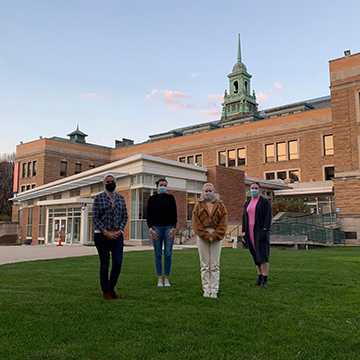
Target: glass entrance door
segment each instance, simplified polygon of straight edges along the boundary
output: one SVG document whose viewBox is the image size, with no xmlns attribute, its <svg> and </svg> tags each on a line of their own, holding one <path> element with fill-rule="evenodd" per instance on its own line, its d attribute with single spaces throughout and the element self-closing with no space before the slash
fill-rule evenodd
<svg viewBox="0 0 360 360">
<path fill-rule="evenodd" d="M 59 243 L 60 237 L 61 239 L 61 243 L 63 246 L 66 242 L 66 218 L 56 218 L 58 219 L 54 219 L 53 234 L 54 243 Z"/>
</svg>

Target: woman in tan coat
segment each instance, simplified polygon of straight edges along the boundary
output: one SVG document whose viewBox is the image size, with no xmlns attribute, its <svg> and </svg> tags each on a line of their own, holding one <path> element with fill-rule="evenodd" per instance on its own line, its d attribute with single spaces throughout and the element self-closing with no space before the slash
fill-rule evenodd
<svg viewBox="0 0 360 360">
<path fill-rule="evenodd" d="M 210 182 L 203 185 L 201 196 L 193 211 L 193 227 L 196 234 L 198 235 L 197 242 L 199 252 L 201 271 L 202 286 L 204 291 L 203 296 L 210 298 L 217 298 L 219 287 L 220 271 L 219 267 L 222 242 L 226 232 L 227 226 L 227 212 L 224 204 L 220 199 L 214 187 Z"/>
</svg>

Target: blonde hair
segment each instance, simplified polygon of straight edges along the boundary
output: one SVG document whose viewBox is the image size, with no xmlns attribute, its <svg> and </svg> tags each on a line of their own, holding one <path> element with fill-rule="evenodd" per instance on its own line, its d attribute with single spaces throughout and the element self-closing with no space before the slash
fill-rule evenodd
<svg viewBox="0 0 360 360">
<path fill-rule="evenodd" d="M 200 195 L 199 201 L 205 201 L 204 192 L 205 187 L 210 186 L 212 189 L 214 193 L 213 203 L 214 202 L 220 199 L 220 197 L 217 191 L 212 183 L 205 183 L 202 188 L 201 197 Z"/>
</svg>

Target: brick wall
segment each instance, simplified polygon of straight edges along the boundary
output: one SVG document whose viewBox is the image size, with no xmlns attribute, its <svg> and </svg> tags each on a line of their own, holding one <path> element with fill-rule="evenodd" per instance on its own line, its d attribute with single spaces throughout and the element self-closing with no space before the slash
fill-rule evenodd
<svg viewBox="0 0 360 360">
<path fill-rule="evenodd" d="M 240 223 L 241 222 L 245 200 L 245 175 L 243 171 L 216 166 L 208 167 L 208 182 L 212 183 L 219 193 L 221 199 L 223 200 L 228 212 L 228 222 Z"/>
<path fill-rule="evenodd" d="M 186 191 L 179 191 L 170 189 L 169 188 L 168 193 L 174 195 L 176 203 L 177 209 L 177 218 L 178 216 L 177 229 L 187 228 L 187 195 Z"/>
</svg>

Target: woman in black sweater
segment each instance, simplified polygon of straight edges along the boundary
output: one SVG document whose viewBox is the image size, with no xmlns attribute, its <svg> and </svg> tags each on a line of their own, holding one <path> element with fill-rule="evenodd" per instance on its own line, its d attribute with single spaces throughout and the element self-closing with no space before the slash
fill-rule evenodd
<svg viewBox="0 0 360 360">
<path fill-rule="evenodd" d="M 155 267 L 158 279 L 157 287 L 170 286 L 169 279 L 172 262 L 172 251 L 177 221 L 177 210 L 174 196 L 166 193 L 167 187 L 167 180 L 163 178 L 156 181 L 157 193 L 148 199 L 147 208 L 147 222 L 152 240 L 153 240 L 155 259 Z M 164 264 L 165 281 L 163 285 L 162 274 L 162 243 L 164 243 L 164 255 L 165 259 Z"/>
</svg>

